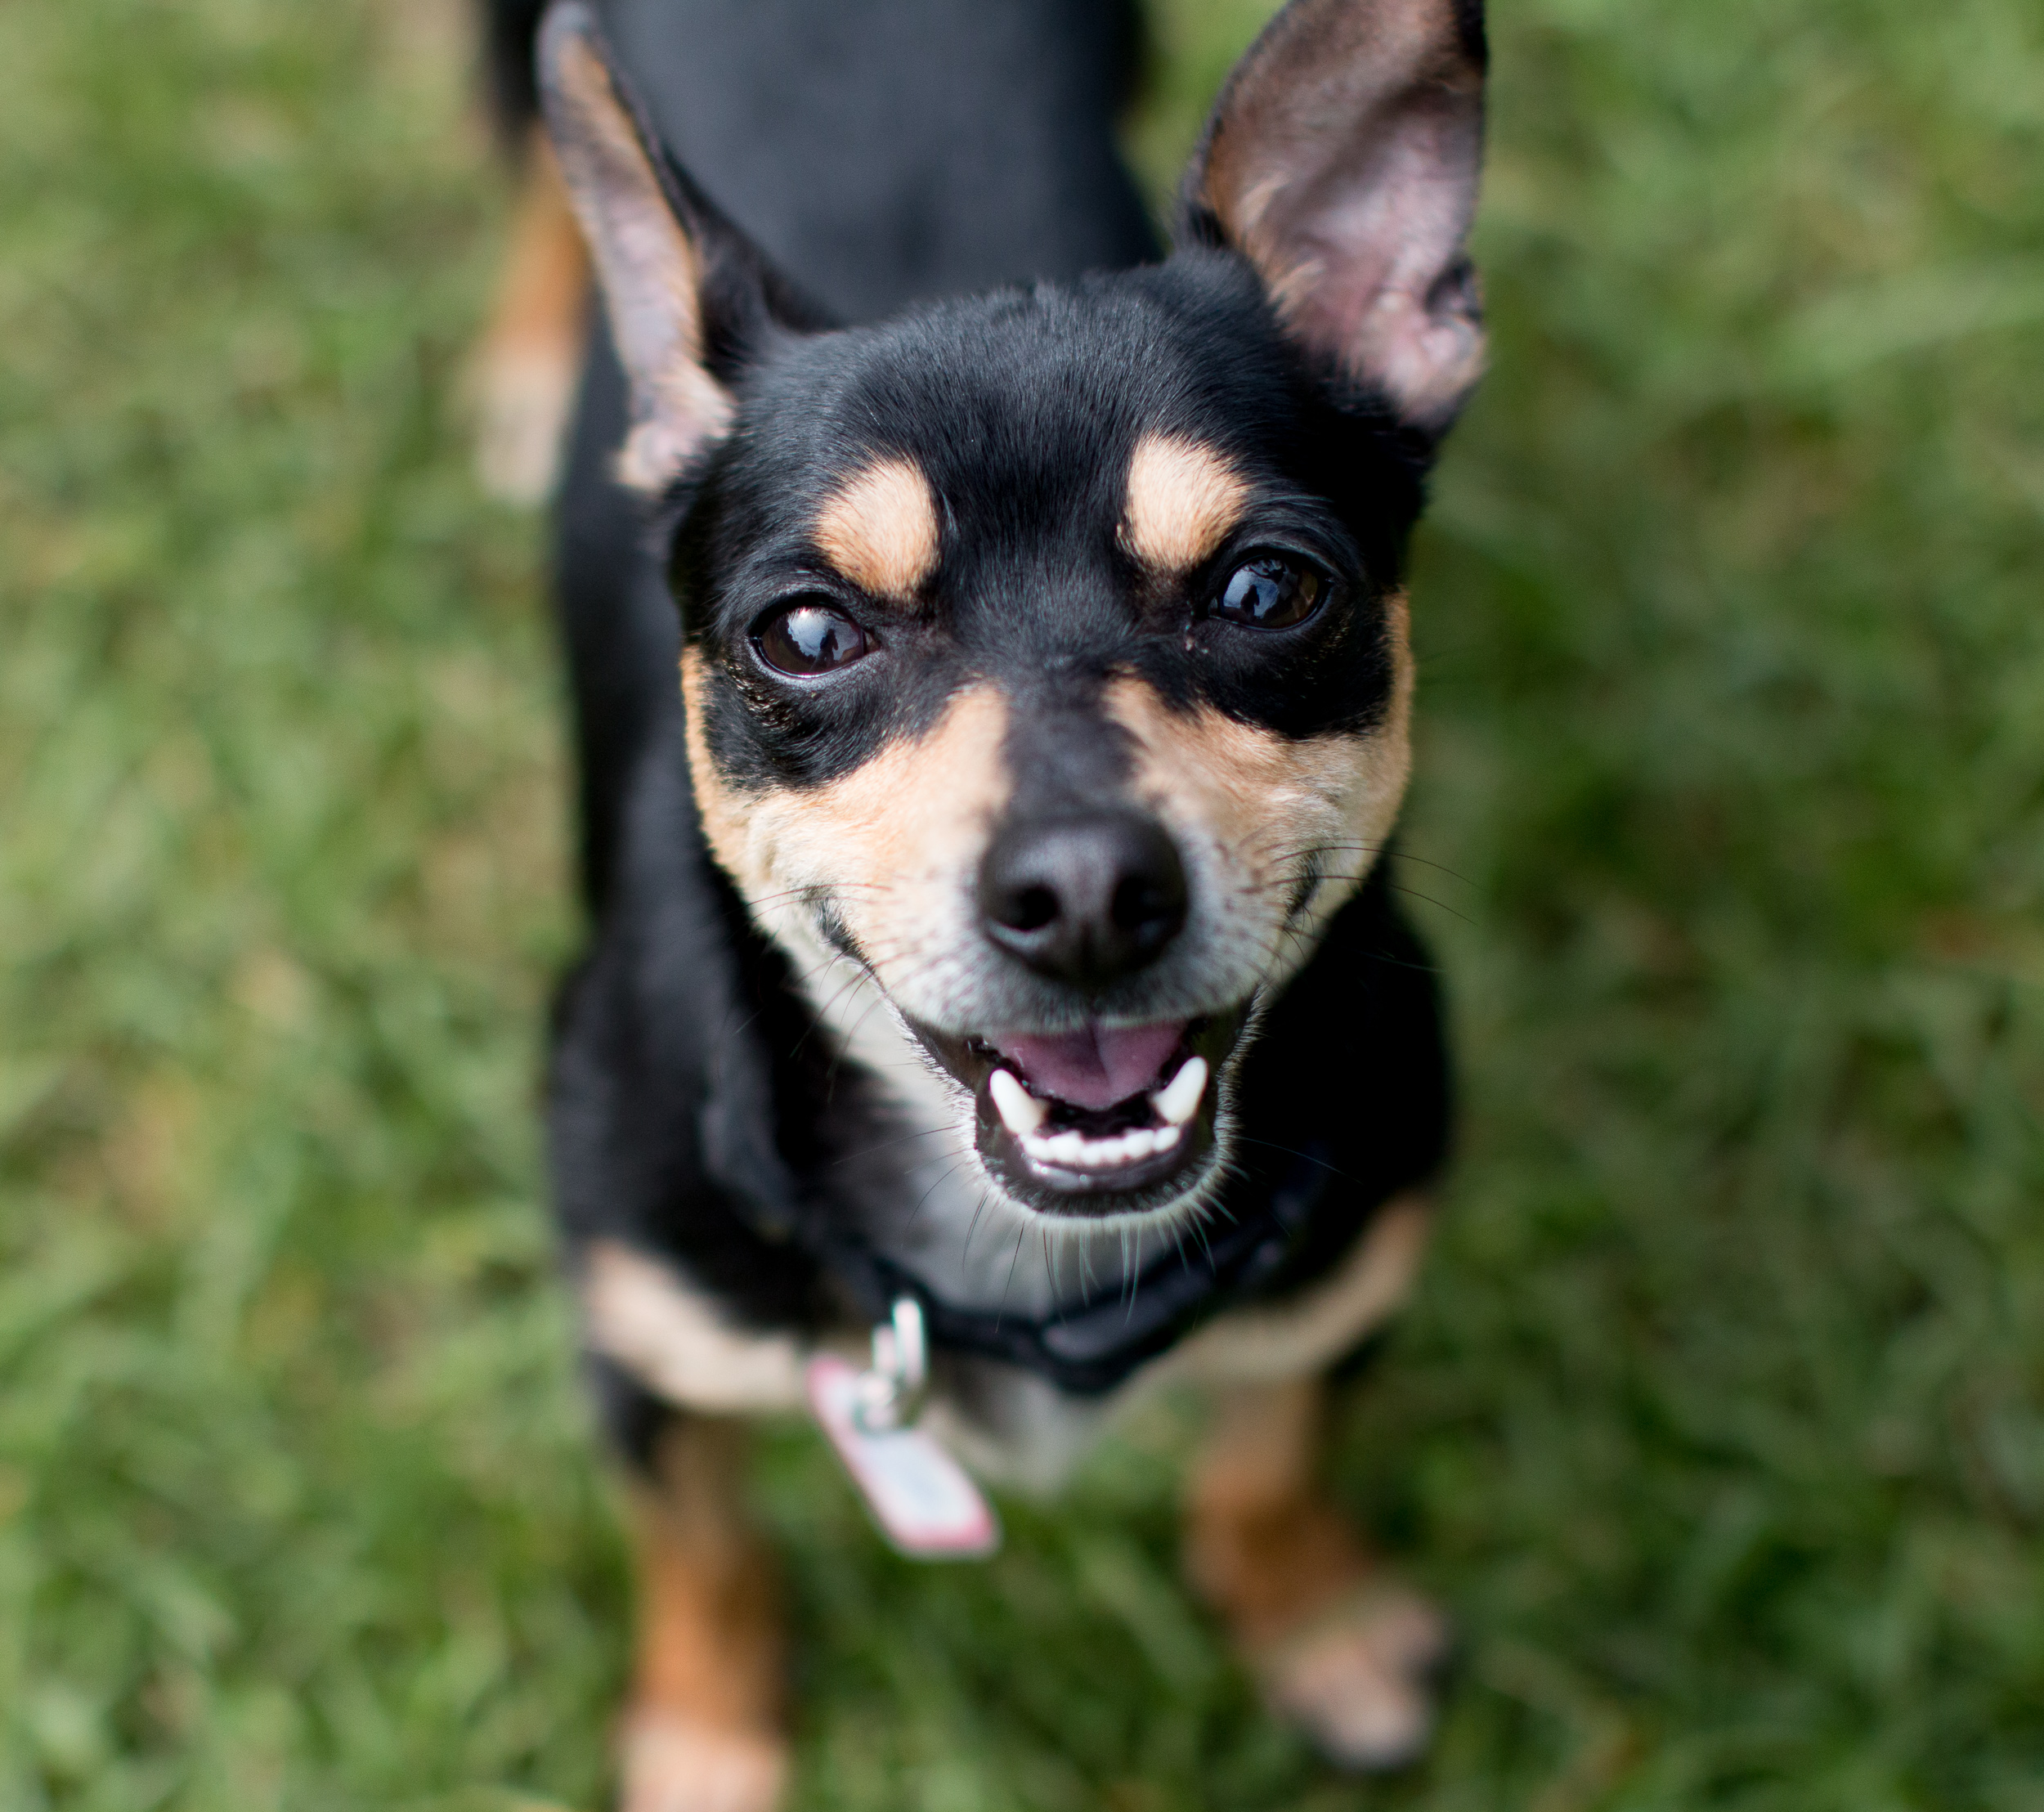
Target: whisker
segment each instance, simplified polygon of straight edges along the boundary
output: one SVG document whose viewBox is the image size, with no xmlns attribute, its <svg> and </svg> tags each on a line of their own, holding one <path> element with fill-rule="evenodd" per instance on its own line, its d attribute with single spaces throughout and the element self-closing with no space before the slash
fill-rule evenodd
<svg viewBox="0 0 2044 1812">
<path fill-rule="evenodd" d="M 1424 893 L 1393 882 L 1388 884 L 1393 890 L 1432 905 L 1472 928 L 1476 928 L 1477 922 L 1468 915 Z"/>
<path fill-rule="evenodd" d="M 840 881 L 827 884 L 812 884 L 778 890 L 746 901 L 747 905 L 755 908 L 774 904 L 790 899 L 810 900 L 849 890 L 884 892 L 894 890 L 890 883 Z"/>
<path fill-rule="evenodd" d="M 1018 1230 L 1015 1245 L 995 1312 L 994 1328 L 998 1330 L 1019 1259 L 1021 1246 L 1028 1229 L 1028 1224 L 1025 1221 Z"/>
<path fill-rule="evenodd" d="M 935 1126 L 919 1129 L 848 1152 L 831 1160 L 829 1168 L 839 1167 L 914 1141 L 949 1132 L 953 1129 L 948 1126 Z"/>
<path fill-rule="evenodd" d="M 961 1255 L 961 1265 L 969 1259 L 971 1244 L 981 1218 L 991 1199 L 990 1192 L 983 1191 L 970 1221 Z"/>
<path fill-rule="evenodd" d="M 1316 1165 L 1333 1175 L 1360 1187 L 1363 1186 L 1359 1180 L 1338 1167 L 1308 1152 L 1302 1151 L 1271 1141 L 1253 1137 L 1238 1132 L 1236 1137 L 1240 1143 L 1262 1146 Z"/>
</svg>

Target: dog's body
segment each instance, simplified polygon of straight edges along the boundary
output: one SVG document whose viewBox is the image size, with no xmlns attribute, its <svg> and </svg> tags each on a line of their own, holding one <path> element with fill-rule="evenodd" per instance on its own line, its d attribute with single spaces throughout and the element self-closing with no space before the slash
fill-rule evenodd
<svg viewBox="0 0 2044 1812">
<path fill-rule="evenodd" d="M 588 8 L 556 7 L 540 59 L 550 126 L 607 294 L 563 493 L 562 592 L 582 759 L 585 879 L 597 935 L 559 1007 L 550 1099 L 556 1192 L 607 1422 L 634 1473 L 648 1599 L 625 1780 L 631 1808 L 770 1805 L 778 1775 L 773 1627 L 762 1564 L 735 1511 L 730 1419 L 800 1404 L 804 1358 L 914 1301 L 935 1340 L 933 1425 L 985 1469 L 1051 1482 L 1120 1394 L 1173 1375 L 1232 1387 L 1188 1532 L 1195 1576 L 1262 1662 L 1273 1698 L 1351 1762 L 1399 1760 L 1425 1732 L 1418 1680 L 1438 1630 L 1409 1597 L 1353 1598 L 1368 1569 L 1311 1482 L 1315 1382 L 1378 1325 L 1410 1277 L 1446 1136 L 1446 1074 L 1431 979 L 1378 863 L 1405 784 L 1411 670 L 1399 573 L 1428 457 L 1474 375 L 1481 342 L 1460 243 L 1472 202 L 1483 52 L 1476 7 L 1441 0 L 1298 0 L 1237 74 L 1189 186 L 1187 248 L 1162 266 L 1112 138 L 1132 61 L 1132 18 L 1089 0 L 896 0 L 819 8 L 800 0 L 616 0 L 599 39 Z"/>
</svg>

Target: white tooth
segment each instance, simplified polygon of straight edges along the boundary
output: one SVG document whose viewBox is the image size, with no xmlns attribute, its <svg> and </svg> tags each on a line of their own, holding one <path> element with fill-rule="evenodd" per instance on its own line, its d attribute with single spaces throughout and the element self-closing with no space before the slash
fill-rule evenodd
<svg viewBox="0 0 2044 1812">
<path fill-rule="evenodd" d="M 1196 1056 L 1189 1059 L 1170 1083 L 1151 1097 L 1151 1105 L 1167 1125 L 1178 1128 L 1190 1123 L 1198 1110 L 1208 1077 L 1208 1066 L 1204 1058 Z"/>
<path fill-rule="evenodd" d="M 1021 1138 L 1034 1133 L 1042 1123 L 1048 1110 L 1044 1104 L 1034 1098 L 1010 1071 L 997 1068 L 991 1074 L 988 1083 L 989 1095 L 1002 1119 L 1011 1132 Z"/>
<path fill-rule="evenodd" d="M 1098 1172 L 1127 1166 L 1177 1144 L 1183 1132 L 1177 1125 L 1154 1128 L 1136 1128 L 1118 1136 L 1095 1139 L 1074 1129 L 1050 1137 L 1027 1136 L 1020 1140 L 1024 1154 L 1036 1162 L 1065 1168 Z"/>
</svg>

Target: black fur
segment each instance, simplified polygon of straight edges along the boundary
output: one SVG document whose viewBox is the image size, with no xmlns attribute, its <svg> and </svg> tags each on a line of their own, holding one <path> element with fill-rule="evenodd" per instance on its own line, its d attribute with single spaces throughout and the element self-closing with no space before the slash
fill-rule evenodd
<svg viewBox="0 0 2044 1812">
<path fill-rule="evenodd" d="M 509 147 L 521 147 L 538 114 L 538 96 L 533 43 L 547 0 L 484 0 L 482 7 L 483 73 L 495 123 Z"/>
<path fill-rule="evenodd" d="M 775 954 L 706 854 L 689 790 L 675 663 L 683 635 L 714 657 L 706 733 L 723 769 L 756 783 L 807 787 L 849 771 L 896 730 L 928 724 L 966 675 L 996 680 L 1014 702 L 1010 756 L 1026 799 L 1083 795 L 1127 759 L 1098 697 L 1112 673 L 1136 673 L 1174 705 L 1199 701 L 1291 738 L 1370 727 L 1390 697 L 1383 600 L 1399 580 L 1429 451 L 1368 397 L 1335 392 L 1293 356 L 1246 263 L 1209 244 L 1131 273 L 1155 248 L 1111 136 L 1133 60 L 1132 10 L 1097 0 L 618 0 L 603 10 L 615 53 L 693 191 L 765 254 L 709 301 L 713 360 L 732 381 L 738 424 L 670 500 L 671 541 L 646 540 L 640 508 L 608 476 L 627 424 L 623 378 L 598 330 L 561 502 L 560 591 L 581 760 L 584 879 L 595 944 L 559 1002 L 549 1092 L 557 1201 L 572 1245 L 604 1235 L 671 1258 L 753 1325 L 804 1327 L 869 1306 L 827 1258 L 845 1164 L 875 1143 L 875 1109 L 857 1072 L 834 1067 Z M 1436 1168 L 1446 1144 L 1447 1080 L 1431 973 L 1380 870 L 1275 1007 L 1240 1077 L 1248 1137 L 1221 1214 L 1246 1224 L 1307 1164 L 1322 1182 L 1260 1288 L 1279 1292 L 1320 1273 L 1389 1195 Z M 875 451 L 906 451 L 930 474 L 945 507 L 943 591 L 925 618 L 872 622 L 886 651 L 827 688 L 788 688 L 750 660 L 748 635 L 776 599 L 817 589 L 872 615 L 814 556 L 807 527 L 828 488 Z M 1159 591 L 1117 545 L 1120 478 L 1138 434 L 1177 431 L 1230 451 L 1257 489 L 1259 545 L 1279 535 L 1335 576 L 1335 603 L 1296 631 L 1244 632 L 1205 617 L 1207 590 L 1244 549 L 1230 543 L 1184 587 Z M 813 337 L 773 327 L 805 305 L 760 307 L 764 269 L 854 330 Z M 602 1394 L 625 1451 L 643 1449 L 649 1404 L 608 1370 Z"/>
</svg>

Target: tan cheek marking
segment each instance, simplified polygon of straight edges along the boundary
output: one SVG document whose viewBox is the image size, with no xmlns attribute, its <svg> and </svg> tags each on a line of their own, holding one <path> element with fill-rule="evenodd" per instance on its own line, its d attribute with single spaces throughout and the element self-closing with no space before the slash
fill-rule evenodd
<svg viewBox="0 0 2044 1812">
<path fill-rule="evenodd" d="M 744 799 L 725 783 L 708 752 L 705 729 L 708 671 L 700 651 L 693 646 L 684 648 L 680 663 L 686 720 L 686 747 L 693 789 L 706 839 L 715 857 L 748 895 L 765 890 L 754 864 L 750 859 Z"/>
<path fill-rule="evenodd" d="M 814 534 L 818 546 L 840 572 L 872 596 L 910 605 L 936 570 L 940 550 L 936 500 L 926 474 L 910 460 L 888 459 L 868 468 L 836 492 L 820 512 Z"/>
<path fill-rule="evenodd" d="M 691 647 L 681 658 L 690 769 L 705 832 L 713 851 L 751 901 L 786 902 L 792 889 L 845 887 L 836 903 L 849 927 L 883 974 L 892 962 L 915 958 L 921 935 L 945 931 L 944 912 L 970 873 L 1012 785 L 1002 754 L 1007 719 L 1006 697 L 991 685 L 975 686 L 955 697 L 936 725 L 919 739 L 890 743 L 850 774 L 816 789 L 743 792 L 728 786 L 714 767 L 702 730 L 706 671 L 700 653 Z"/>
<path fill-rule="evenodd" d="M 1003 696 L 992 686 L 980 685 L 957 696 L 935 728 L 919 740 L 893 743 L 862 766 L 814 795 L 814 809 L 804 810 L 803 839 L 818 851 L 855 857 L 846 878 L 885 878 L 952 868 L 965 852 L 961 841 L 997 810 L 1010 787 L 1002 751 L 1008 715 Z"/>
<path fill-rule="evenodd" d="M 1206 558 L 1239 520 L 1249 496 L 1248 484 L 1229 460 L 1213 450 L 1184 437 L 1150 433 L 1141 438 L 1131 461 L 1120 536 L 1125 548 L 1145 565 L 1159 572 L 1184 572 Z"/>
<path fill-rule="evenodd" d="M 1118 681 L 1109 688 L 1109 711 L 1131 731 L 1138 746 L 1139 787 L 1175 818 L 1204 830 L 1233 859 L 1252 868 L 1316 841 L 1353 839 L 1374 845 L 1390 828 L 1409 778 L 1410 706 L 1413 682 L 1406 602 L 1401 593 L 1386 602 L 1395 669 L 1393 694 L 1383 723 L 1367 734 L 1332 733 L 1298 741 L 1230 718 L 1208 706 L 1187 715 L 1170 711 L 1151 687 L 1134 679 Z"/>
</svg>

